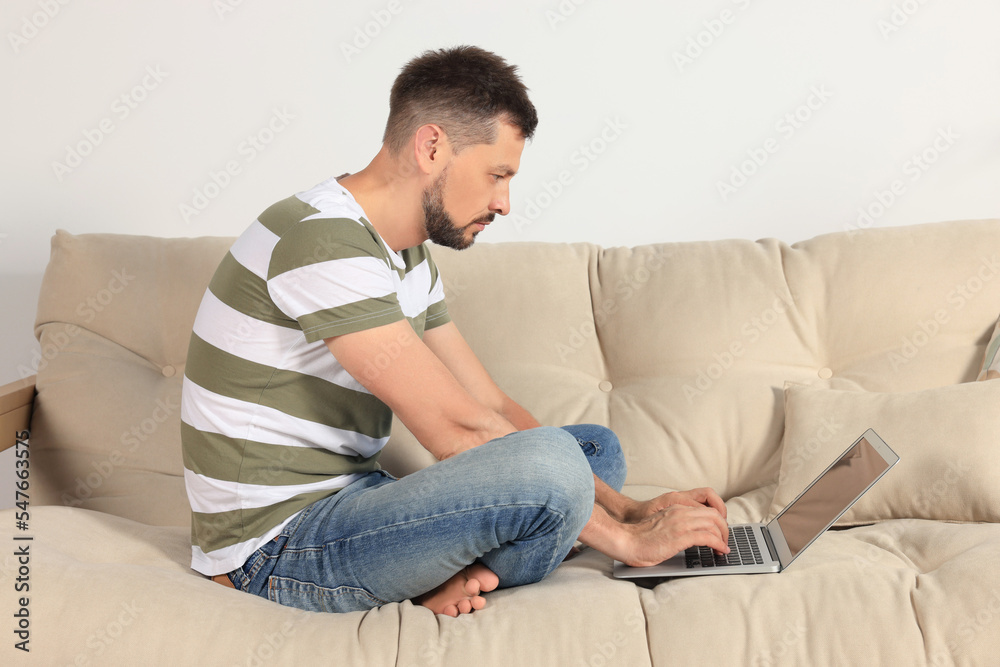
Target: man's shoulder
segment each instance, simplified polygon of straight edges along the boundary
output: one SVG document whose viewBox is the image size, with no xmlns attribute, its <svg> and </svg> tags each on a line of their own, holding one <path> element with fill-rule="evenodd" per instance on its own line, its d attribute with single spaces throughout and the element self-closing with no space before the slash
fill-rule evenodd
<svg viewBox="0 0 1000 667">
<path fill-rule="evenodd" d="M 289 270 L 331 260 L 372 257 L 385 261 L 388 269 L 390 262 L 388 253 L 375 230 L 365 218 L 364 213 L 348 193 L 332 179 L 276 203 L 261 214 L 257 222 L 272 234 L 273 243 L 268 278 Z"/>
</svg>

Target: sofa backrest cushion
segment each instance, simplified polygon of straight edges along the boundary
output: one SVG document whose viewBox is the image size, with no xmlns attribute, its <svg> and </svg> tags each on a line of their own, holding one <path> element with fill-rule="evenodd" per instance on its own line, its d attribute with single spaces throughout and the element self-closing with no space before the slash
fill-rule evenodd
<svg viewBox="0 0 1000 667">
<path fill-rule="evenodd" d="M 500 385 L 546 424 L 593 422 L 611 426 L 621 438 L 630 469 L 628 483 L 682 488 L 709 485 L 728 498 L 776 482 L 781 459 L 785 381 L 881 392 L 916 391 L 975 379 L 1000 309 L 1000 221 L 970 221 L 836 233 L 789 246 L 774 240 L 662 244 L 631 248 L 602 248 L 589 244 L 481 243 L 463 252 L 432 248 L 444 278 L 451 316 Z M 179 434 L 180 387 L 193 318 L 209 281 L 233 238 L 176 239 L 56 233 L 39 303 L 36 331 L 42 345 L 32 435 L 34 501 L 44 504 L 70 504 L 159 525 L 189 525 L 189 511 L 184 491 Z M 381 461 L 393 472 L 405 473 L 433 461 L 398 423 Z"/>
<path fill-rule="evenodd" d="M 42 352 L 37 374 L 35 406 L 31 424 L 33 465 L 32 488 L 37 503 L 78 506 L 158 525 L 189 525 L 190 515 L 184 488 L 180 444 L 180 390 L 190 333 L 197 308 L 213 273 L 234 239 L 223 238 L 174 239 L 108 234 L 73 235 L 59 230 L 52 239 L 50 261 L 44 276 L 35 325 Z"/>
</svg>

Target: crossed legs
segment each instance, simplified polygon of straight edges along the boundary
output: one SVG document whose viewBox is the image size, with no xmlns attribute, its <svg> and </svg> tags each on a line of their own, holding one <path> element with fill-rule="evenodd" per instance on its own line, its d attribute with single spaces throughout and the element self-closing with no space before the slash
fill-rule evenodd
<svg viewBox="0 0 1000 667">
<path fill-rule="evenodd" d="M 409 598 L 439 613 L 455 615 L 484 607 L 483 592 L 540 581 L 566 557 L 594 508 L 594 474 L 618 490 L 624 481 L 624 462 L 616 436 L 608 430 L 594 425 L 561 428 L 541 428 L 510 434 L 397 480 L 377 472 L 304 510 L 275 541 L 267 545 L 243 566 L 243 589 L 289 606 L 318 611 L 355 611 Z"/>
</svg>

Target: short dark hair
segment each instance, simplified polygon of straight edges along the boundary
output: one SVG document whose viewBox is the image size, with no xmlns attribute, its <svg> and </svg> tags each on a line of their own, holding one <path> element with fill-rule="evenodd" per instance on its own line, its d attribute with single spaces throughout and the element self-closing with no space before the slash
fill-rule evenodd
<svg viewBox="0 0 1000 667">
<path fill-rule="evenodd" d="M 496 142 L 498 122 L 507 122 L 518 128 L 526 140 L 531 138 L 538 123 L 536 110 L 527 94 L 527 89 L 516 73 L 516 66 L 509 65 L 502 57 L 474 46 L 461 46 L 425 52 L 405 65 L 392 86 L 390 97 L 390 111 L 383 138 L 393 155 L 398 155 L 420 126 L 431 123 L 439 125 L 447 135 L 456 153 L 468 145 Z"/>
</svg>

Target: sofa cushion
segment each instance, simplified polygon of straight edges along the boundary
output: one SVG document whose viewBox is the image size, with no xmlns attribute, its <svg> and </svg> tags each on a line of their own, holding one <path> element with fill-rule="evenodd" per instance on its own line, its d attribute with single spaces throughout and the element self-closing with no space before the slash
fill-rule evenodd
<svg viewBox="0 0 1000 667">
<path fill-rule="evenodd" d="M 635 585 L 609 578 L 610 559 L 590 550 L 559 566 L 543 583 L 490 593 L 486 609 L 458 618 L 439 616 L 406 600 L 363 612 L 335 614 L 301 611 L 214 583 L 189 569 L 189 531 L 178 527 L 152 526 L 80 508 L 40 507 L 32 510 L 31 612 L 31 665 L 300 665 L 329 664 L 413 667 L 431 665 L 502 664 L 519 665 L 598 664 L 590 661 L 612 650 L 615 659 L 602 664 L 649 665 L 643 612 Z M 0 558 L 0 585 L 11 592 L 18 565 L 13 557 Z M 14 527 L 14 511 L 0 511 L 0 539 L 10 546 Z M 563 632 L 583 628 L 586 632 L 570 636 Z M 64 619 L 57 625 L 44 619 Z"/>
<path fill-rule="evenodd" d="M 671 580 L 642 593 L 653 665 L 982 665 L 995 663 L 996 629 L 1000 619 L 1000 571 L 995 567 L 1000 531 L 996 525 L 960 525 L 918 520 L 900 520 L 872 526 L 826 532 L 784 572 L 768 575 L 695 577 Z"/>
<path fill-rule="evenodd" d="M 776 240 L 662 244 L 631 248 L 600 248 L 589 244 L 481 243 L 461 253 L 434 246 L 454 320 L 500 385 L 547 425 L 590 421 L 610 426 L 620 435 L 630 470 L 629 483 L 681 488 L 708 485 L 728 499 L 777 481 L 784 424 L 782 386 L 786 380 L 808 383 L 827 377 L 871 391 L 911 391 L 971 380 L 978 374 L 1000 300 L 1000 280 L 993 280 L 996 258 L 982 249 L 1000 247 L 1000 222 L 969 221 L 831 234 L 789 246 Z M 41 472 L 36 475 L 37 502 L 82 506 L 157 524 L 187 525 L 189 515 L 182 481 L 177 404 L 191 326 L 203 292 L 232 238 L 168 239 L 119 235 L 72 235 L 60 231 L 55 237 L 39 303 L 36 332 L 42 344 L 32 436 Z M 398 422 L 383 461 L 394 473 L 419 468 L 433 461 Z"/>
<path fill-rule="evenodd" d="M 1000 382 L 972 382 L 921 391 L 900 393 L 876 393 L 836 390 L 818 386 L 789 385 L 785 390 L 785 430 L 781 472 L 771 508 L 772 515 L 781 510 L 865 430 L 872 427 L 900 457 L 900 461 L 839 520 L 836 525 L 852 525 L 897 518 L 917 518 L 967 522 L 1000 521 L 1000 449 L 996 446 L 1000 425 Z"/>
<path fill-rule="evenodd" d="M 448 292 L 450 314 L 500 385 L 547 425 L 589 420 L 610 426 L 620 436 L 630 469 L 629 483 L 682 488 L 709 485 L 728 498 L 776 481 L 784 426 L 782 385 L 788 380 L 809 384 L 828 377 L 868 391 L 911 391 L 973 380 L 978 373 L 1000 301 L 1000 260 L 988 249 L 1000 247 L 999 221 L 967 221 L 830 234 L 791 245 L 770 239 L 650 245 L 634 248 L 601 248 L 585 244 L 481 243 L 461 252 L 432 248 Z"/>
<path fill-rule="evenodd" d="M 184 489 L 179 433 L 180 391 L 189 337 L 197 307 L 211 277 L 233 239 L 218 238 L 172 239 L 108 234 L 74 235 L 61 231 L 52 238 L 51 259 L 44 276 L 36 321 L 36 332 L 42 352 L 36 383 L 37 394 L 31 426 L 33 503 L 84 507 L 153 524 L 188 526 L 191 518 Z"/>
</svg>

